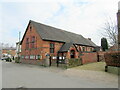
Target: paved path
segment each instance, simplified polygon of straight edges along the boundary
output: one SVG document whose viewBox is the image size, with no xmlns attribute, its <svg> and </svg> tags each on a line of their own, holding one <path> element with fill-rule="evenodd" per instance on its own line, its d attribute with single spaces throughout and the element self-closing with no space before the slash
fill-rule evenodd
<svg viewBox="0 0 120 90">
<path fill-rule="evenodd" d="M 116 75 L 110 74 L 100 73 L 96 72 L 88 71 L 82 71 L 74 69 L 72 69 L 64 70 L 59 68 L 53 67 L 45 67 L 33 65 L 23 64 L 19 64 L 8 62 L 3 61 L 2 64 L 2 83 L 2 87 L 5 88 L 15 88 L 21 86 L 23 86 L 27 88 L 117 88 L 118 86 L 117 79 L 118 79 Z M 107 81 L 106 79 L 107 77 Z M 105 76 L 106 75 L 108 76 Z"/>
</svg>

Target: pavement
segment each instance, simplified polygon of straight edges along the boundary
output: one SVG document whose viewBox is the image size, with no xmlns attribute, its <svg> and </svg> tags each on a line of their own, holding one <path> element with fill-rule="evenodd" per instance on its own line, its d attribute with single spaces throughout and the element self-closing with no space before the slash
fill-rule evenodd
<svg viewBox="0 0 120 90">
<path fill-rule="evenodd" d="M 69 69 L 63 69 L 55 67 L 46 67 L 34 65 L 26 64 L 19 64 L 12 62 L 10 62 L 0 61 L 0 67 L 2 64 L 2 88 L 16 88 L 20 87 L 31 88 L 118 88 L 118 76 L 116 75 L 104 72 L 100 72 L 87 70 L 78 70 L 73 68 Z"/>
</svg>

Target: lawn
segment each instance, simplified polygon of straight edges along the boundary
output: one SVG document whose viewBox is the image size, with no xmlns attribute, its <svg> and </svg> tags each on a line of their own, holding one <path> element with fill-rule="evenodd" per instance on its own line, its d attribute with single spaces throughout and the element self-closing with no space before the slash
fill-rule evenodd
<svg viewBox="0 0 120 90">
<path fill-rule="evenodd" d="M 94 62 L 96 63 L 91 63 L 82 65 L 77 67 L 74 67 L 74 69 L 83 70 L 87 70 L 96 71 L 100 71 L 105 72 L 105 67 L 106 63 L 104 62 Z M 108 66 L 108 73 L 118 74 L 116 75 L 120 74 L 119 71 L 120 73 L 120 68 L 116 67 Z"/>
<path fill-rule="evenodd" d="M 74 68 L 76 69 L 87 70 L 100 71 L 105 71 L 105 64 L 106 66 L 105 62 L 94 62 L 96 63 L 91 63 L 82 65 L 77 67 Z"/>
</svg>

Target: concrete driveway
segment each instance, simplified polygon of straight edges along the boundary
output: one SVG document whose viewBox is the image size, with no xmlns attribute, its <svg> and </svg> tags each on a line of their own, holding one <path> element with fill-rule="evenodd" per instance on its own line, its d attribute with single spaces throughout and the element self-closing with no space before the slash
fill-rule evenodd
<svg viewBox="0 0 120 90">
<path fill-rule="evenodd" d="M 70 69 L 66 70 L 55 67 L 44 67 L 35 65 L 23 64 L 19 64 L 8 62 L 2 61 L 2 88 L 16 88 L 20 86 L 22 86 L 28 88 L 118 88 L 118 79 L 117 75 L 110 74 L 106 76 L 105 76 L 106 74 L 105 73 L 101 73 L 89 71 L 83 70 Z M 106 79 L 107 77 L 107 81 Z"/>
</svg>

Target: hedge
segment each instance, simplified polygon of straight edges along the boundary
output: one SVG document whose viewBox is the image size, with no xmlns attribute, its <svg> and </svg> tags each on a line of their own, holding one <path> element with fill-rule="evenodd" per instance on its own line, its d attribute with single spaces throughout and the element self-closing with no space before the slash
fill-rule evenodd
<svg viewBox="0 0 120 90">
<path fill-rule="evenodd" d="M 108 52 L 104 54 L 105 60 L 107 66 L 111 66 L 120 67 L 120 51 L 115 51 L 117 52 L 113 51 L 115 52 Z"/>
<path fill-rule="evenodd" d="M 20 63 L 20 57 L 16 57 L 15 59 L 15 63 Z"/>
<path fill-rule="evenodd" d="M 68 59 L 69 63 L 68 64 L 68 68 L 71 67 L 80 66 L 82 63 L 82 59 L 80 58 L 78 59 Z"/>
</svg>

